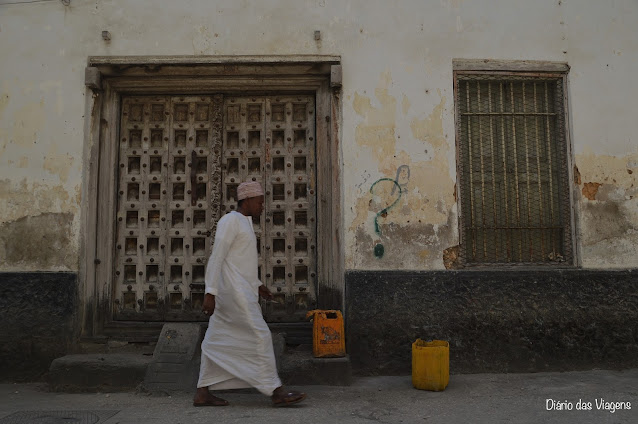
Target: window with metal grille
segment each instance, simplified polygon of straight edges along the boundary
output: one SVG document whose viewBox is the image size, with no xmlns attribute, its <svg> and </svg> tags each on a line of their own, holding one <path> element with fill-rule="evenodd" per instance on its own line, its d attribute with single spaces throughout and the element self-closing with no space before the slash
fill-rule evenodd
<svg viewBox="0 0 638 424">
<path fill-rule="evenodd" d="M 567 145 L 565 111 L 565 74 L 517 74 L 498 72 L 456 71 L 455 76 L 455 98 L 457 118 L 458 170 L 460 201 L 460 257 L 466 265 L 498 264 L 513 265 L 569 265 L 573 263 L 567 159 Z"/>
</svg>

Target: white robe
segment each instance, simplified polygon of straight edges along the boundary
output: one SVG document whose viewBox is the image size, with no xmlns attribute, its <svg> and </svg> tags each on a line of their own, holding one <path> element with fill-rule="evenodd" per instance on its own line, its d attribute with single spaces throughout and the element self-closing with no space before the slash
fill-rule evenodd
<svg viewBox="0 0 638 424">
<path fill-rule="evenodd" d="M 213 390 L 220 390 L 253 387 L 269 397 L 276 388 L 282 385 L 277 373 L 271 333 L 265 321 L 258 300 L 258 289 L 261 283 L 258 278 L 258 260 L 255 236 L 251 218 L 234 211 L 222 217 L 218 223 L 213 251 L 208 263 L 205 278 L 206 292 L 215 296 L 216 304 L 214 312 L 209 321 L 209 326 L 201 346 L 202 350 L 200 373 L 198 387 L 208 387 Z"/>
</svg>

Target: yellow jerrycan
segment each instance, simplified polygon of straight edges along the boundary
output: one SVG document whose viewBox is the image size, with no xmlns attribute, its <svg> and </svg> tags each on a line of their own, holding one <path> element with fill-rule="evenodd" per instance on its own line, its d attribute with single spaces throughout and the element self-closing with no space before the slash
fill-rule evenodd
<svg viewBox="0 0 638 424">
<path fill-rule="evenodd" d="M 427 342 L 418 338 L 412 345 L 412 382 L 414 387 L 421 390 L 440 391 L 444 390 L 447 386 L 449 382 L 449 343 L 446 341 L 436 340 Z"/>
<path fill-rule="evenodd" d="M 343 317 L 341 312 L 337 310 L 312 310 L 307 313 L 306 318 L 313 318 L 313 355 L 318 358 L 325 357 L 343 357 L 346 355 L 345 348 L 344 325 Z"/>
</svg>

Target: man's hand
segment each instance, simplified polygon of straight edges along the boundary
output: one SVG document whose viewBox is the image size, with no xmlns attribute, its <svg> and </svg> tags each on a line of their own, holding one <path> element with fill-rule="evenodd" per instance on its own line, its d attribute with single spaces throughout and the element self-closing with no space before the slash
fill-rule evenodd
<svg viewBox="0 0 638 424">
<path fill-rule="evenodd" d="M 273 299 L 273 296 L 269 289 L 264 285 L 261 285 L 258 290 L 261 297 L 267 300 L 269 300 Z"/>
<path fill-rule="evenodd" d="M 210 317 L 213 313 L 215 308 L 215 296 L 211 294 L 206 294 L 204 300 L 202 308 L 203 312 Z"/>
</svg>

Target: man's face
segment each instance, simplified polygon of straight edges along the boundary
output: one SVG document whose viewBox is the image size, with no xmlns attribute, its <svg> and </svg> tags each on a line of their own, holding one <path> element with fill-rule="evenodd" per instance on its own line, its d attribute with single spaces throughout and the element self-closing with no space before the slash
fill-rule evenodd
<svg viewBox="0 0 638 424">
<path fill-rule="evenodd" d="M 245 200 L 247 212 L 252 216 L 260 216 L 264 208 L 264 195 L 256 197 L 249 198 Z"/>
</svg>

